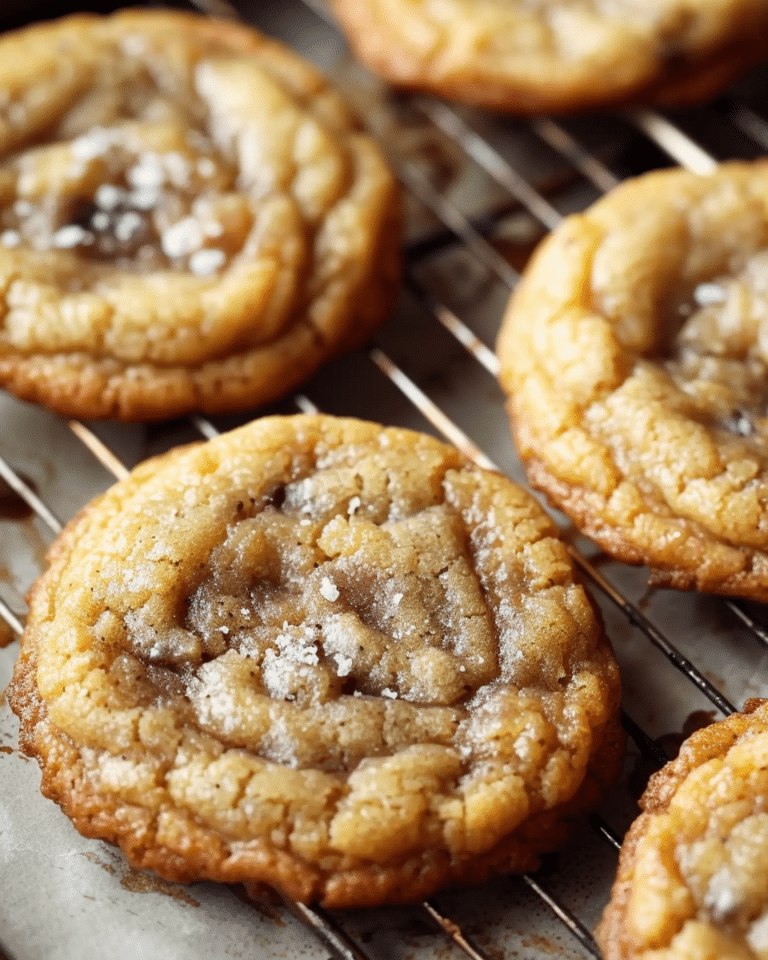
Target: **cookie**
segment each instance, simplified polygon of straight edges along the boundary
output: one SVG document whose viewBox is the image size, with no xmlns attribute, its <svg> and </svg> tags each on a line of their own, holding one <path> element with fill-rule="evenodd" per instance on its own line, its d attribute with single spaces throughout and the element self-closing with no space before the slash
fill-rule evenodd
<svg viewBox="0 0 768 960">
<path fill-rule="evenodd" d="M 607 960 L 762 960 L 768 956 L 768 882 L 765 869 L 768 843 L 768 701 L 749 700 L 744 711 L 695 733 L 683 745 L 679 757 L 652 778 L 640 803 L 644 811 L 634 823 L 623 844 L 613 895 L 595 934 Z"/>
<path fill-rule="evenodd" d="M 270 401 L 300 382 L 332 355 L 362 343 L 386 316 L 396 291 L 399 270 L 400 218 L 398 190 L 373 141 L 360 131 L 335 91 L 294 53 L 245 26 L 172 11 L 126 10 L 107 17 L 77 15 L 0 37 L 0 84 L 4 105 L 0 136 L 0 384 L 20 397 L 44 404 L 66 415 L 143 420 L 197 411 L 227 412 Z"/>
<path fill-rule="evenodd" d="M 8 701 L 21 719 L 22 749 L 39 759 L 44 794 L 58 802 L 81 833 L 119 843 L 130 863 L 173 879 L 272 884 L 295 899 L 339 907 L 417 900 L 446 884 L 476 882 L 495 871 L 527 870 L 564 838 L 569 823 L 599 797 L 619 765 L 622 737 L 617 719 L 620 680 L 599 620 L 552 522 L 530 496 L 504 477 L 467 464 L 452 447 L 410 431 L 326 416 L 268 417 L 203 445 L 177 450 L 140 466 L 73 520 L 51 550 L 49 568 L 30 593 L 30 612 Z"/>
<path fill-rule="evenodd" d="M 768 600 L 768 321 L 764 304 L 768 269 L 768 163 L 727 163 L 705 178 L 680 170 L 656 172 L 623 184 L 581 215 L 568 218 L 539 248 L 508 308 L 498 342 L 502 384 L 508 393 L 515 440 L 532 482 L 610 554 L 628 563 L 650 565 L 654 584 Z"/>
<path fill-rule="evenodd" d="M 390 82 L 488 108 L 522 114 L 575 111 L 634 103 L 681 104 L 705 100 L 768 54 L 768 4 L 763 0 L 634 0 L 620 3 L 604 3 L 593 0 L 554 0 L 532 3 L 527 0 L 333 0 L 333 7 L 356 52 L 374 70 Z"/>
</svg>

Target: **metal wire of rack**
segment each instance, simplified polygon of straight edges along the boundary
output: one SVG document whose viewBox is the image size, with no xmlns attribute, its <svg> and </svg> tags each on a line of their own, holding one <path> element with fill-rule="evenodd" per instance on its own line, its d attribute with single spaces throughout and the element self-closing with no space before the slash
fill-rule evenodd
<svg viewBox="0 0 768 960">
<path fill-rule="evenodd" d="M 492 380 L 498 371 L 485 324 L 478 329 L 471 311 L 450 303 L 433 262 L 442 255 L 458 256 L 496 292 L 496 304 L 515 287 L 519 274 L 494 241 L 497 229 L 508 217 L 527 217 L 539 232 L 555 228 L 564 216 L 552 191 L 546 192 L 528 172 L 522 174 L 504 148 L 508 131 L 503 121 L 493 121 L 502 135 L 498 146 L 485 118 L 422 95 L 400 96 L 387 106 L 421 117 L 494 185 L 494 208 L 479 215 L 439 189 L 411 158 L 385 142 L 385 149 L 412 200 L 430 213 L 441 236 L 426 246 L 421 240 L 407 244 L 405 290 L 410 310 L 417 312 L 429 338 L 441 328 L 460 353 Z M 736 710 L 732 693 L 706 664 L 699 665 L 643 608 L 654 605 L 644 592 L 634 599 L 615 581 L 613 564 L 604 575 L 602 558 L 576 539 L 571 547 L 572 555 L 606 608 L 612 608 L 625 622 L 633 639 L 656 649 L 684 681 L 723 716 Z M 367 351 L 347 362 L 378 371 L 395 394 L 432 428 L 480 465 L 509 470 L 509 461 L 500 465 L 485 449 L 487 436 L 475 440 L 472 427 L 445 402 L 445 396 L 395 338 L 382 334 Z M 548 118 L 514 123 L 518 137 L 522 126 L 571 173 L 566 179 L 569 188 L 575 180 L 600 195 L 627 175 L 611 150 L 583 143 L 580 125 Z M 624 138 L 631 129 L 633 141 L 695 172 L 706 173 L 727 156 L 685 130 L 690 114 L 671 116 L 648 110 L 634 110 L 617 117 Z M 347 960 L 365 960 L 373 955 L 345 917 L 288 902 L 286 906 L 331 954 Z M 521 884 L 551 912 L 572 940 L 560 949 L 563 956 L 600 956 L 586 922 L 559 891 L 543 876 L 523 876 Z M 731 93 L 706 108 L 731 127 L 743 154 L 756 155 L 768 147 L 768 122 L 748 100 Z M 481 960 L 498 956 L 497 947 L 487 944 L 450 910 L 431 900 L 420 905 L 425 917 L 439 928 L 460 954 Z M 768 650 L 768 633 L 756 608 L 733 600 L 706 601 L 706 614 L 716 607 L 726 635 L 740 631 L 755 641 L 755 651 Z M 49 504 L 8 460 L 0 457 L 0 477 L 54 537 L 64 525 Z M 117 479 L 129 473 L 125 460 L 98 428 L 71 420 L 67 425 L 73 436 Z M 653 769 L 666 759 L 665 746 L 627 711 L 623 721 L 640 757 Z M 295 408 L 307 412 L 335 404 L 332 385 L 320 379 L 291 400 Z M 614 858 L 622 831 L 607 822 L 602 812 L 591 819 L 594 834 Z M 243 16 L 258 23 L 258 17 L 223 0 L 199 0 L 195 5 L 216 16 Z M 16 635 L 24 629 L 21 605 L 0 596 L 0 617 Z M 210 438 L 229 425 L 193 416 L 180 432 Z M 328 31 L 335 29 L 321 0 L 303 0 Z M 741 691 L 748 690 L 754 661 L 763 655 L 752 651 L 741 669 Z M 561 192 L 566 208 L 574 203 L 567 189 Z M 757 79 L 768 87 L 768 75 Z M 533 948 L 525 956 L 540 955 Z M 511 956 L 518 951 L 505 945 Z"/>
</svg>

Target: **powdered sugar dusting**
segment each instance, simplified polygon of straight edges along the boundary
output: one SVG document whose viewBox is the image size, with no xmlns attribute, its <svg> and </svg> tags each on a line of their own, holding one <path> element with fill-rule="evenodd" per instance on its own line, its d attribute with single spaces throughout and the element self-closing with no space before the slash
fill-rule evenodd
<svg viewBox="0 0 768 960">
<path fill-rule="evenodd" d="M 320 592 L 323 597 L 330 602 L 334 602 L 338 599 L 340 594 L 338 589 L 334 583 L 326 576 L 321 579 Z"/>
<path fill-rule="evenodd" d="M 199 223 L 194 217 L 185 217 L 164 231 L 161 236 L 161 247 L 164 254 L 171 259 L 191 254 L 202 246 L 204 239 Z"/>
<path fill-rule="evenodd" d="M 94 200 L 97 206 L 106 211 L 111 211 L 126 200 L 127 192 L 115 184 L 103 183 L 98 186 L 94 195 Z"/>
<path fill-rule="evenodd" d="M 761 956 L 765 955 L 768 951 L 768 913 L 763 913 L 758 919 L 754 921 L 748 930 L 746 939 L 750 947 Z"/>
<path fill-rule="evenodd" d="M 75 224 L 71 224 L 62 227 L 53 234 L 52 241 L 53 246 L 58 248 L 65 249 L 73 248 L 89 240 L 93 242 L 93 236 L 87 231 L 80 226 Z"/>
<path fill-rule="evenodd" d="M 358 644 L 354 629 L 356 619 L 353 614 L 336 614 L 325 619 L 322 624 L 323 647 L 325 652 L 339 658 L 353 660 L 358 648 Z"/>
<path fill-rule="evenodd" d="M 725 289 L 718 284 L 708 282 L 699 284 L 695 289 L 693 296 L 697 305 L 701 307 L 724 303 L 727 295 Z"/>
<path fill-rule="evenodd" d="M 716 920 L 723 921 L 739 904 L 737 886 L 729 868 L 724 866 L 711 876 L 704 900 L 705 904 L 710 908 Z"/>
<path fill-rule="evenodd" d="M 270 716 L 269 730 L 262 741 L 262 751 L 274 762 L 293 768 L 298 767 L 297 746 L 295 739 L 291 734 L 284 717 L 278 715 Z"/>
<path fill-rule="evenodd" d="M 351 657 L 347 657 L 342 655 L 336 655 L 335 660 L 337 676 L 341 678 L 347 677 L 351 673 L 353 665 L 353 661 Z"/>
<path fill-rule="evenodd" d="M 203 723 L 213 725 L 225 735 L 231 734 L 237 725 L 236 701 L 233 691 L 226 681 L 226 661 L 220 660 L 204 664 L 199 668 L 197 677 L 193 678 L 188 685 L 187 693 Z"/>
<path fill-rule="evenodd" d="M 205 248 L 196 251 L 191 256 L 189 262 L 189 267 L 192 272 L 199 276 L 207 276 L 212 274 L 222 267 L 226 260 L 226 256 L 222 250 L 214 248 Z"/>
<path fill-rule="evenodd" d="M 282 700 L 293 699 L 297 683 L 306 672 L 302 667 L 316 667 L 319 663 L 317 644 L 317 631 L 312 627 L 291 626 L 284 621 L 282 630 L 275 638 L 276 649 L 266 650 L 262 665 L 262 678 L 266 689 L 270 696 Z"/>
<path fill-rule="evenodd" d="M 138 163 L 126 171 L 126 179 L 132 188 L 152 188 L 156 190 L 165 182 L 165 174 L 157 156 L 148 153 L 141 156 Z"/>
<path fill-rule="evenodd" d="M 131 637 L 132 645 L 138 653 L 151 661 L 181 661 L 197 655 L 200 647 L 200 641 L 193 633 L 178 627 L 161 626 L 158 630 L 152 612 L 144 609 L 126 613 L 125 625 Z"/>
<path fill-rule="evenodd" d="M 114 144 L 119 132 L 100 127 L 94 127 L 85 134 L 78 137 L 71 142 L 70 147 L 72 153 L 78 160 L 87 161 L 92 160 L 106 153 Z"/>
</svg>

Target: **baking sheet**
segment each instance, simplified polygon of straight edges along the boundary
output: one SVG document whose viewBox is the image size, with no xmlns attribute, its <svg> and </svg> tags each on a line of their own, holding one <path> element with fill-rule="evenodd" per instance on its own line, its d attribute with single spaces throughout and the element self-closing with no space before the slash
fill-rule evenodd
<svg viewBox="0 0 768 960">
<path fill-rule="evenodd" d="M 275 896 L 252 906 L 235 890 L 212 884 L 181 887 L 129 868 L 111 846 L 80 837 L 55 805 L 40 796 L 38 766 L 18 753 L 16 722 L 3 698 L 0 711 L 0 951 L 13 960 L 79 960 L 153 958 L 327 958 L 331 951 Z M 519 268 L 542 230 L 454 141 L 437 131 L 415 101 L 390 94 L 351 61 L 337 33 L 297 0 L 241 4 L 245 18 L 304 52 L 340 84 L 392 153 L 492 240 L 494 249 Z M 374 346 L 398 366 L 428 399 L 499 467 L 521 482 L 524 476 L 512 448 L 500 392 L 491 371 L 444 329 L 425 306 L 405 291 L 392 322 L 377 335 Z M 564 534 L 737 706 L 748 696 L 768 695 L 768 654 L 722 600 L 646 590 L 645 572 L 610 563 L 565 524 Z M 26 478 L 58 517 L 65 521 L 113 478 L 60 418 L 0 394 L 0 455 Z M 435 900 L 491 957 L 580 958 L 586 951 L 522 879 L 502 878 L 478 890 L 444 894 Z M 460 317 L 483 344 L 491 348 L 509 288 L 441 225 L 439 217 L 410 197 L 407 245 L 413 278 Z M 599 598 L 624 676 L 625 711 L 650 735 L 672 748 L 685 728 L 719 716 L 710 702 L 604 596 Z M 439 433 L 423 400 L 415 404 L 383 373 L 368 348 L 333 362 L 304 386 L 304 395 L 320 409 Z M 599 192 L 535 136 L 529 124 L 459 111 L 526 179 L 538 185 L 562 214 L 590 202 Z M 338 914 L 339 923 L 370 957 L 409 960 L 446 960 L 463 955 L 417 906 Z M 591 930 L 605 904 L 616 860 L 615 851 L 597 832 L 588 831 L 549 864 L 538 879 Z M 0 597 L 23 619 L 23 596 L 41 568 L 51 532 L 37 517 L 7 518 L 9 499 L 0 498 Z M 598 117 L 566 126 L 619 177 L 669 160 L 624 117 Z M 147 455 L 200 436 L 188 420 L 150 426 L 93 425 L 93 429 L 129 468 Z M 732 125 L 730 99 L 708 107 L 671 116 L 678 129 L 690 132 L 721 157 L 756 155 L 761 148 Z M 601 816 L 619 836 L 634 814 L 634 797 L 651 769 L 631 743 L 625 781 L 605 802 Z M 760 102 L 768 85 L 766 71 L 757 71 L 740 86 L 739 103 Z M 15 640 L 0 649 L 0 690 L 7 684 L 19 647 Z M 222 430 L 264 411 L 215 421 Z M 296 411 L 291 398 L 271 409 Z M 0 627 L 0 642 L 11 635 Z"/>
</svg>

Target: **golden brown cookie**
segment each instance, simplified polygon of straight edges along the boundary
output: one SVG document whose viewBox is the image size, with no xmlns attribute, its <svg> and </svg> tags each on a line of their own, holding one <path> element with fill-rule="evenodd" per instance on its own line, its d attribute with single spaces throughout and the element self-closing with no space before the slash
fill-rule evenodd
<svg viewBox="0 0 768 960">
<path fill-rule="evenodd" d="M 391 82 L 484 107 L 523 114 L 573 111 L 631 103 L 682 104 L 706 99 L 768 53 L 768 3 L 762 0 L 549 0 L 531 3 L 527 0 L 331 0 L 337 14 L 357 53 L 377 72 Z"/>
<path fill-rule="evenodd" d="M 768 600 L 768 321 L 765 292 L 768 287 L 768 163 L 726 164 L 706 178 L 679 170 L 652 173 L 623 185 L 581 215 L 571 217 L 539 248 L 510 304 L 498 342 L 502 384 L 509 394 L 515 440 L 532 482 L 607 551 L 625 562 L 649 564 L 656 584 Z"/>
<path fill-rule="evenodd" d="M 749 700 L 743 712 L 695 733 L 683 745 L 679 757 L 652 778 L 640 803 L 644 811 L 626 836 L 611 900 L 595 935 L 607 960 L 765 960 L 768 956 L 768 740 L 768 701 Z"/>
<path fill-rule="evenodd" d="M 385 317 L 397 288 L 401 216 L 396 186 L 373 142 L 357 128 L 335 91 L 294 53 L 245 26 L 172 11 L 126 10 L 109 17 L 80 15 L 6 35 L 0 39 L 0 84 L 4 107 L 0 133 L 0 383 L 19 396 L 45 404 L 65 414 L 133 420 L 165 417 L 190 411 L 227 411 L 269 401 L 297 384 L 333 353 L 360 344 Z"/>
<path fill-rule="evenodd" d="M 9 700 L 21 719 L 23 748 L 42 764 L 44 793 L 57 801 L 82 833 L 119 843 L 131 863 L 173 879 L 266 882 L 301 900 L 348 906 L 420 899 L 445 884 L 478 881 L 493 871 L 526 870 L 563 839 L 569 822 L 595 801 L 616 772 L 623 741 L 617 721 L 619 679 L 612 651 L 553 524 L 531 497 L 503 476 L 473 467 L 451 448 L 424 435 L 353 420 L 302 416 L 260 420 L 206 444 L 176 451 L 146 463 L 83 511 L 53 546 L 49 570 L 32 590 L 27 626 Z"/>
</svg>

